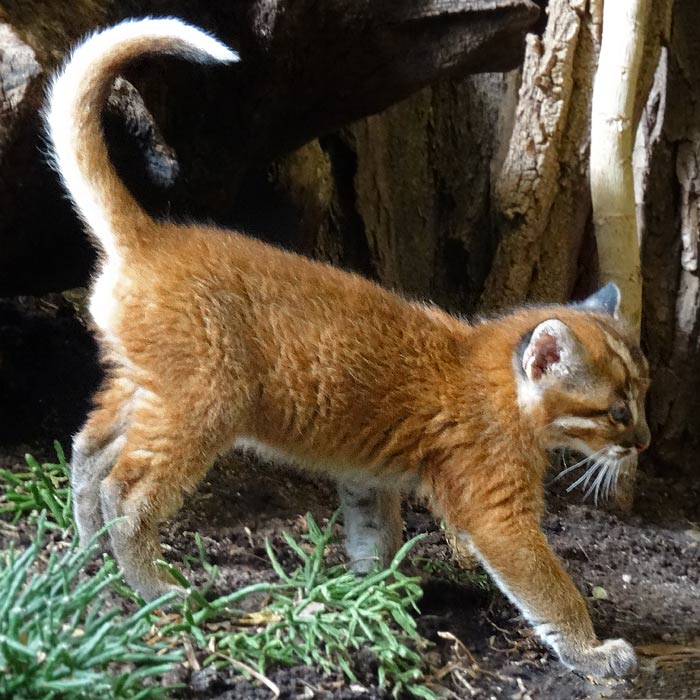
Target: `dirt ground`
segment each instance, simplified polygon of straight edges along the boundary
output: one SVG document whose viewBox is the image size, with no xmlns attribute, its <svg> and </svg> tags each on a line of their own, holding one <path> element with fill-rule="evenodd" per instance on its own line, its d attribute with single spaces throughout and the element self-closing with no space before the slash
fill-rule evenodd
<svg viewBox="0 0 700 700">
<path fill-rule="evenodd" d="M 642 672 L 632 681 L 593 681 L 566 670 L 538 643 L 523 620 L 499 592 L 444 579 L 439 572 L 427 577 L 419 622 L 422 633 L 436 645 L 429 654 L 432 665 L 445 672 L 440 682 L 458 698 L 560 699 L 587 698 L 700 698 L 700 521 L 697 508 L 690 518 L 682 508 L 700 505 L 700 490 L 678 492 L 670 482 L 642 477 L 639 505 L 645 510 L 626 519 L 585 505 L 573 504 L 555 494 L 551 497 L 544 525 L 547 536 L 579 587 L 588 598 L 596 628 L 602 636 L 623 636 L 641 649 Z M 212 472 L 207 482 L 168 531 L 166 540 L 175 558 L 193 554 L 193 532 L 199 532 L 223 574 L 221 592 L 270 576 L 262 544 L 265 536 L 280 544 L 280 529 L 298 532 L 304 523 L 300 516 L 308 509 L 321 519 L 329 516 L 336 504 L 332 486 L 312 480 L 297 472 L 260 464 L 235 454 Z M 321 678 L 310 668 L 281 669 L 269 676 L 282 690 L 283 698 L 377 698 L 385 696 L 372 686 L 371 668 L 363 683 L 367 689 L 346 686 L 340 677 Z M 429 533 L 413 552 L 415 558 L 449 562 L 450 554 L 443 536 L 432 517 L 418 505 L 410 502 L 405 509 L 406 535 Z M 204 672 L 195 675 L 187 698 L 270 698 L 269 692 L 235 680 L 214 677 Z M 591 595 L 594 587 L 604 588 L 608 598 L 596 599 Z"/>
<path fill-rule="evenodd" d="M 484 589 L 447 575 L 449 568 L 424 564 L 449 561 L 449 550 L 435 521 L 418 503 L 405 504 L 406 536 L 429 533 L 412 554 L 424 573 L 424 596 L 418 621 L 422 634 L 435 644 L 428 653 L 436 689 L 447 698 L 567 700 L 589 698 L 667 699 L 700 698 L 700 483 L 683 483 L 654 474 L 653 464 L 641 475 L 635 514 L 623 517 L 578 502 L 581 493 L 565 495 L 561 486 L 549 494 L 544 526 L 548 538 L 588 601 L 597 631 L 604 637 L 623 636 L 637 646 L 641 661 L 640 675 L 629 681 L 598 681 L 567 671 L 534 637 L 516 611 L 496 589 Z M 176 519 L 163 531 L 167 557 L 177 560 L 196 555 L 194 532 L 202 535 L 209 560 L 220 567 L 217 592 L 223 593 L 246 584 L 275 577 L 262 548 L 266 535 L 282 550 L 281 530 L 298 533 L 304 526 L 303 514 L 308 510 L 323 522 L 338 505 L 332 485 L 281 467 L 257 464 L 249 455 L 232 454 L 222 459 Z M 4 429 L 0 435 L 0 465 L 19 463 L 25 450 L 48 458 L 53 437 L 66 441 L 85 411 L 87 396 L 99 377 L 89 336 L 60 297 L 39 304 L 0 302 L 0 389 L 4 396 Z M 389 694 L 377 688 L 371 659 L 357 658 L 358 684 L 347 683 L 340 674 L 328 676 L 308 667 L 280 668 L 267 675 L 281 690 L 281 698 L 290 700 L 386 698 Z M 177 697 L 195 700 L 271 699 L 270 690 L 237 674 L 183 667 L 173 679 L 187 684 Z M 184 571 L 191 581 L 204 582 L 205 572 L 195 566 Z"/>
</svg>

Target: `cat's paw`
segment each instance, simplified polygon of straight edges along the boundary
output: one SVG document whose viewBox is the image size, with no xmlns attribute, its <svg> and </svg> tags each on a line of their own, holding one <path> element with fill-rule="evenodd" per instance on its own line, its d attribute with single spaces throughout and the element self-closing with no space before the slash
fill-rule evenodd
<svg viewBox="0 0 700 700">
<path fill-rule="evenodd" d="M 590 647 L 583 651 L 579 651 L 572 654 L 562 653 L 561 658 L 565 664 L 578 671 L 598 677 L 617 677 L 622 678 L 634 675 L 638 668 L 637 657 L 632 645 L 623 639 L 609 639 L 597 645 Z"/>
<path fill-rule="evenodd" d="M 139 590 L 140 595 L 148 602 L 152 602 L 159 598 L 169 596 L 169 598 L 159 607 L 163 610 L 169 611 L 178 609 L 184 604 L 191 605 L 192 611 L 197 609 L 189 594 L 189 589 L 183 587 L 177 584 L 164 584 L 156 586 L 152 586 L 147 589 L 143 589 Z"/>
<path fill-rule="evenodd" d="M 194 611 L 200 608 L 194 601 L 190 594 L 192 590 L 176 584 L 170 584 L 163 588 L 158 597 L 168 595 L 173 596 L 163 606 L 164 609 L 169 610 L 177 608 L 185 604 L 187 604 L 190 610 Z"/>
<path fill-rule="evenodd" d="M 622 678 L 634 675 L 638 670 L 638 661 L 636 653 L 632 645 L 623 639 L 610 639 L 604 641 L 601 647 L 607 661 L 607 666 L 611 675 Z"/>
<path fill-rule="evenodd" d="M 124 577 L 126 581 L 137 594 L 147 602 L 152 602 L 162 597 L 169 596 L 168 600 L 160 606 L 164 609 L 170 609 L 176 607 L 189 599 L 191 590 L 189 587 L 184 587 L 168 572 L 154 567 L 149 570 L 138 569 L 135 576 L 133 571 L 124 568 Z"/>
</svg>

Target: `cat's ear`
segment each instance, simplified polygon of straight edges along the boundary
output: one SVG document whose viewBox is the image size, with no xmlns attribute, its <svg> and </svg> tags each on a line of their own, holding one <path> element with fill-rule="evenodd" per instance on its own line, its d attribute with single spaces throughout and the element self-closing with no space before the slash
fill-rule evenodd
<svg viewBox="0 0 700 700">
<path fill-rule="evenodd" d="M 621 302 L 621 294 L 619 288 L 614 282 L 610 282 L 582 301 L 575 304 L 578 308 L 599 313 L 606 313 L 612 316 L 616 319 L 619 319 L 620 306 Z"/>
<path fill-rule="evenodd" d="M 521 361 L 524 374 L 532 381 L 538 381 L 547 375 L 552 376 L 564 377 L 572 374 L 581 364 L 581 347 L 576 337 L 568 326 L 558 319 L 548 319 L 535 327 L 529 338 L 524 338 Z"/>
</svg>

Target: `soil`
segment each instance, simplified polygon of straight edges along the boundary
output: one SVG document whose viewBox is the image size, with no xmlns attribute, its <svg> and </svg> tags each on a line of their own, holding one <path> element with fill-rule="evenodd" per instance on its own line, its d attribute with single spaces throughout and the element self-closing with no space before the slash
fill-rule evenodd
<svg viewBox="0 0 700 700">
<path fill-rule="evenodd" d="M 561 485 L 549 491 L 543 530 L 589 603 L 596 629 L 602 637 L 625 637 L 639 649 L 641 666 L 638 676 L 630 681 L 595 680 L 566 670 L 537 640 L 526 624 L 501 594 L 450 575 L 450 567 L 428 567 L 418 621 L 421 633 L 435 644 L 426 654 L 434 670 L 431 682 L 443 697 L 522 700 L 538 698 L 557 700 L 612 698 L 700 698 L 700 485 L 656 473 L 652 463 L 640 474 L 635 513 L 626 516 L 577 502 L 581 492 L 567 495 Z M 220 567 L 215 591 L 222 593 L 256 581 L 275 579 L 262 545 L 266 536 L 283 552 L 281 530 L 298 534 L 304 527 L 303 514 L 309 511 L 324 522 L 338 505 L 332 485 L 285 468 L 257 462 L 249 455 L 234 453 L 221 459 L 200 489 L 162 535 L 167 557 L 178 562 L 197 555 L 194 532 L 202 536 L 209 560 Z M 89 395 L 99 378 L 92 341 L 67 302 L 58 295 L 38 303 L 27 300 L 0 300 L 0 389 L 10 388 L 10 402 L 5 402 L 5 429 L 0 436 L 0 466 L 19 464 L 24 451 L 49 459 L 51 442 L 56 437 L 66 445 L 85 414 Z M 347 682 L 340 673 L 326 676 L 313 667 L 278 668 L 267 675 L 280 691 L 280 697 L 288 700 L 389 698 L 391 694 L 377 687 L 371 660 L 360 654 L 356 660 L 358 683 Z M 257 681 L 246 680 L 240 673 L 195 669 L 187 662 L 170 680 L 186 684 L 175 696 L 184 700 L 240 700 L 273 698 L 271 690 Z M 414 549 L 413 561 L 450 562 L 450 551 L 436 522 L 419 503 L 405 504 L 406 537 L 424 531 L 428 536 Z M 206 582 L 206 573 L 193 562 L 183 573 L 198 584 Z M 0 549 L 8 535 L 0 528 Z"/>
</svg>

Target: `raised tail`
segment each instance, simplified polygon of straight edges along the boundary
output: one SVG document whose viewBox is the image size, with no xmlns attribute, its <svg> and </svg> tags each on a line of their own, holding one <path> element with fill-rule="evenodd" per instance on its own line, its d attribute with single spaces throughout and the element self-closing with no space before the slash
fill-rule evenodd
<svg viewBox="0 0 700 700">
<path fill-rule="evenodd" d="M 238 54 L 201 30 L 174 18 L 148 18 L 126 21 L 87 37 L 77 46 L 50 85 L 44 116 L 50 143 L 50 153 L 54 166 L 59 173 L 76 209 L 108 257 L 119 256 L 122 251 L 139 246 L 150 227 L 151 219 L 135 200 L 115 171 L 109 158 L 101 125 L 101 111 L 115 77 L 135 57 L 150 53 L 177 55 L 202 63 L 238 61 Z"/>
</svg>

